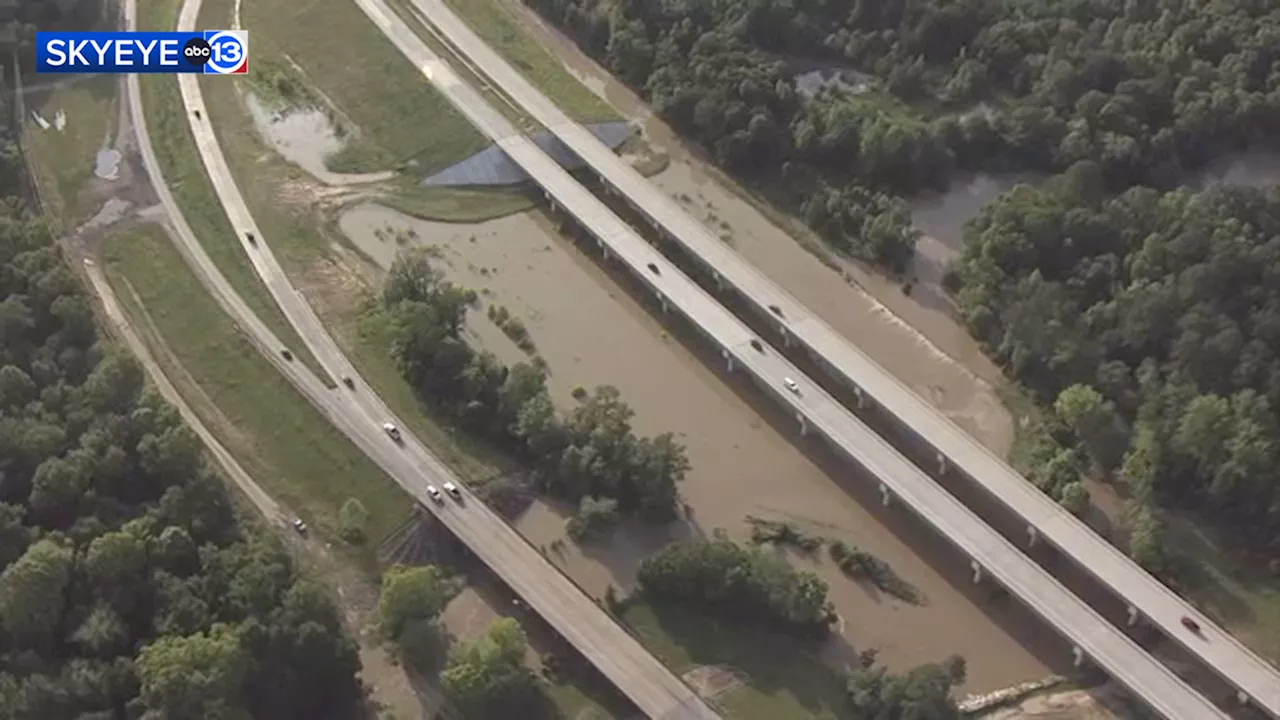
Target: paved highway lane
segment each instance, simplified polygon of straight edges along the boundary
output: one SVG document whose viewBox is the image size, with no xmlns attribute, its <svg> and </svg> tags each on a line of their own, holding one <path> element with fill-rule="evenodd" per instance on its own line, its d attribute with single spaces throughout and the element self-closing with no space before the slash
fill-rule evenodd
<svg viewBox="0 0 1280 720">
<path fill-rule="evenodd" d="M 442 0 L 412 0 L 443 36 L 512 100 L 587 162 L 615 192 L 619 193 L 720 278 L 739 291 L 761 315 L 773 317 L 781 332 L 794 338 L 846 382 L 861 391 L 915 432 L 948 460 L 1035 528 L 1037 533 L 1089 571 L 1144 617 L 1198 657 L 1275 717 L 1280 717 L 1280 676 L 1279 672 L 1044 494 L 950 420 L 843 337 L 729 247 L 671 199 L 570 118 L 487 45 Z M 1194 617 L 1202 629 L 1198 635 L 1181 626 L 1182 616 Z M 782 310 L 782 319 L 771 313 L 770 305 Z"/>
<path fill-rule="evenodd" d="M 280 342 L 248 309 L 200 246 L 163 180 L 146 128 L 136 76 L 130 76 L 127 88 L 144 164 L 174 225 L 180 251 L 221 305 L 241 325 L 261 352 L 338 428 L 421 503 L 428 508 L 519 595 L 651 717 L 663 720 L 719 720 L 719 716 L 677 677 L 666 668 L 499 517 L 473 496 L 427 448 L 406 433 L 403 445 L 394 444 L 381 430 L 381 422 L 397 419 L 359 377 L 304 300 L 288 282 L 244 204 L 206 119 L 198 82 L 182 83 L 182 94 L 200 153 L 221 200 L 254 264 L 290 322 L 329 373 L 353 378 L 359 391 L 330 390 L 299 363 L 282 359 Z M 450 480 L 462 487 L 463 502 L 436 506 L 425 493 L 428 481 L 438 485 Z M 184 4 L 179 27 L 194 28 L 199 1 Z M 127 27 L 136 28 L 136 7 L 132 0 L 125 7 Z M 258 244 L 248 244 L 246 232 L 253 232 Z M 194 118 L 198 108 L 203 119 Z"/>
<path fill-rule="evenodd" d="M 762 344 L 758 351 L 752 344 L 753 332 L 674 266 L 502 116 L 438 57 L 380 0 L 356 0 L 369 17 L 451 102 L 541 185 L 553 202 L 575 217 L 611 255 L 627 264 L 641 281 L 669 307 L 676 309 L 723 351 L 726 361 L 747 369 L 776 398 L 812 426 L 855 463 L 860 464 L 986 570 L 1115 677 L 1166 717 L 1191 719 L 1225 717 L 1218 709 L 1116 629 L 947 493 L 784 358 Z M 784 389 L 787 377 L 799 383 L 799 394 Z"/>
</svg>

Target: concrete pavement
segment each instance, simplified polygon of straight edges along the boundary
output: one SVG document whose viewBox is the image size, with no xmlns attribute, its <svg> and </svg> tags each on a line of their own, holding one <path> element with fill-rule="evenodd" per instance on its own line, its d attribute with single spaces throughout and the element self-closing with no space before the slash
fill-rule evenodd
<svg viewBox="0 0 1280 720">
<path fill-rule="evenodd" d="M 920 471 L 772 348 L 754 348 L 752 331 L 669 262 L 491 106 L 448 65 L 438 57 L 380 0 L 355 0 L 384 33 L 464 115 L 491 138 L 544 189 L 554 206 L 561 208 L 591 232 L 607 255 L 622 260 L 665 307 L 677 310 L 718 347 L 729 366 L 746 368 L 777 401 L 790 408 L 804 426 L 815 428 L 844 455 L 879 479 L 884 489 L 898 497 L 994 577 L 1072 641 L 1085 657 L 1091 658 L 1169 719 L 1224 717 L 1220 711 L 1105 620 Z M 784 389 L 787 377 L 799 383 L 799 393 Z"/>
</svg>

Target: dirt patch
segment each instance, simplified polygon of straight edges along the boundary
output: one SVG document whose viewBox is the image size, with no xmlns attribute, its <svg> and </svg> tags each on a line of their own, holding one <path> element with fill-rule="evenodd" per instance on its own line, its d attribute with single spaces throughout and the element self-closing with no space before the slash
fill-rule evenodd
<svg viewBox="0 0 1280 720">
<path fill-rule="evenodd" d="M 734 669 L 726 666 L 701 666 L 685 672 L 682 677 L 702 698 L 709 700 L 714 700 L 743 685 L 744 681 L 740 673 Z"/>
<path fill-rule="evenodd" d="M 323 211 L 334 211 L 364 191 L 346 187 L 337 187 L 301 178 L 292 178 L 280 184 L 277 194 L 278 200 L 288 205 Z"/>
<path fill-rule="evenodd" d="M 1049 693 L 1030 697 L 1013 706 L 1002 708 L 978 715 L 981 720 L 1112 720 L 1123 716 L 1110 706 L 1112 702 L 1108 692 L 1093 692 L 1081 690 L 1071 690 Z"/>
</svg>

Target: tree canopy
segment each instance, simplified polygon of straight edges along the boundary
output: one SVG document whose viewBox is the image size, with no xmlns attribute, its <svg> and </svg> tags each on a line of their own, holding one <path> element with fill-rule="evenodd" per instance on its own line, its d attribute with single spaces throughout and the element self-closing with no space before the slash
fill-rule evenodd
<svg viewBox="0 0 1280 720">
<path fill-rule="evenodd" d="M 959 306 L 970 328 L 996 358 L 1046 402 L 1052 402 L 1063 427 L 1059 435 L 1071 458 L 1066 480 L 1078 479 L 1086 456 L 1104 470 L 1118 469 L 1140 498 L 1207 510 L 1256 547 L 1280 550 L 1280 427 L 1276 415 L 1280 396 L 1280 189 L 1225 187 L 1199 193 L 1136 188 L 1110 199 L 1085 204 L 1063 183 L 1043 189 L 1019 188 L 987 207 L 969 226 L 966 250 L 956 269 Z"/>
<path fill-rule="evenodd" d="M 825 636 L 834 617 L 834 612 L 827 598 L 828 585 L 812 572 L 794 570 L 782 557 L 763 549 L 737 544 L 718 531 L 711 539 L 668 544 L 641 564 L 637 577 L 641 594 L 655 603 L 677 603 L 721 616 L 816 636 Z"/>
<path fill-rule="evenodd" d="M 1207 13 L 1196 0 L 1036 0 L 1011 6 L 1000 0 L 866 0 L 850 4 L 815 0 L 729 0 L 652 3 L 629 0 L 528 0 L 529 4 L 565 30 L 623 80 L 638 89 L 677 130 L 705 146 L 722 165 L 769 188 L 836 247 L 901 273 L 915 238 L 895 202 L 880 191 L 907 193 L 945 185 L 951 170 L 1002 167 L 1057 172 L 1085 160 L 1098 164 L 1100 180 L 1117 191 L 1136 183 L 1162 185 L 1228 149 L 1269 139 L 1280 115 L 1280 66 L 1274 57 L 1280 33 L 1280 10 L 1265 2 L 1228 2 Z M 851 68 L 862 74 L 855 89 L 826 88 L 807 99 L 797 86 L 796 74 L 814 66 Z"/>
<path fill-rule="evenodd" d="M 206 464 L 200 443 L 172 407 L 145 385 L 143 372 L 130 355 L 99 340 L 89 300 L 41 221 L 27 218 L 20 202 L 7 202 L 0 215 L 0 717 L 22 720 L 107 718 L 234 719 L 248 718 L 345 719 L 363 709 L 358 656 L 328 595 L 301 575 L 279 540 L 238 521 L 222 484 Z M 13 170 L 0 149 L 0 175 Z"/>
</svg>

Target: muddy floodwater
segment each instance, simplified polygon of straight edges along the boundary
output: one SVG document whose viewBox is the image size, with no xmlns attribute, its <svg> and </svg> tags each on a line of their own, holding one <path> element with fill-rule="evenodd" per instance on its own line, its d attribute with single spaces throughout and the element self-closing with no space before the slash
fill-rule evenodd
<svg viewBox="0 0 1280 720">
<path fill-rule="evenodd" d="M 857 481 L 849 472 L 837 471 L 834 479 L 788 440 L 794 429 L 786 422 L 774 425 L 712 370 L 709 365 L 664 331 L 653 315 L 571 243 L 561 238 L 539 213 L 522 214 L 472 226 L 418 221 L 374 205 L 361 205 L 346 212 L 339 221 L 345 235 L 384 268 L 404 243 L 439 247 L 441 268 L 453 281 L 480 291 L 483 303 L 500 303 L 524 320 L 551 371 L 550 384 L 557 403 L 569 408 L 574 386 L 616 385 L 637 413 L 633 424 L 640 434 L 674 431 L 688 448 L 693 469 L 681 489 L 693 511 L 693 520 L 671 531 L 673 537 L 690 537 L 722 526 L 738 536 L 746 535 L 745 515 L 795 520 L 810 532 L 852 542 L 882 557 L 929 599 L 925 606 L 907 605 L 844 579 L 830 562 L 797 561 L 812 566 L 831 584 L 831 596 L 844 622 L 843 634 L 856 648 L 878 647 L 887 662 L 900 666 L 939 659 L 959 651 L 970 658 L 970 690 L 987 690 L 1046 675 L 1044 665 L 840 486 Z M 620 533 L 608 546 L 584 554 L 571 546 L 555 561 L 593 594 L 601 595 L 609 584 L 630 587 L 638 561 L 668 539 L 637 531 Z M 517 528 L 537 545 L 549 545 L 562 536 L 564 518 L 558 508 L 539 502 L 517 521 Z M 471 312 L 472 335 L 510 361 L 517 352 L 491 329 L 483 312 Z"/>
</svg>

